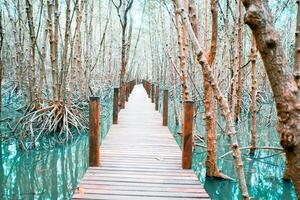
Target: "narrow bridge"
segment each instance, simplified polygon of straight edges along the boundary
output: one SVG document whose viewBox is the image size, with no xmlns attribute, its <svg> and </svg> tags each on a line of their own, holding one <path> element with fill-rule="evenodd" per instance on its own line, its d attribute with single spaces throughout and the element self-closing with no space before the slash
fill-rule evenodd
<svg viewBox="0 0 300 200">
<path fill-rule="evenodd" d="M 166 126 L 162 126 L 162 118 L 159 112 L 155 110 L 155 106 L 147 96 L 147 94 L 142 85 L 137 85 L 134 88 L 125 109 L 120 110 L 118 124 L 112 126 L 106 138 L 101 145 L 101 162 L 99 167 L 89 167 L 84 177 L 79 184 L 73 199 L 100 199 L 119 200 L 156 199 L 160 200 L 181 199 L 209 199 L 209 196 L 203 188 L 192 170 L 183 170 L 181 166 L 181 151 L 172 135 Z"/>
</svg>

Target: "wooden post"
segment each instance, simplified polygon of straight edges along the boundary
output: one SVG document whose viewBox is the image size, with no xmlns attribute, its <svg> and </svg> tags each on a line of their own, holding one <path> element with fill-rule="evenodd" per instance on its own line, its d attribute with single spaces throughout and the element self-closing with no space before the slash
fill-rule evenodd
<svg viewBox="0 0 300 200">
<path fill-rule="evenodd" d="M 118 124 L 118 120 L 119 106 L 119 88 L 114 88 L 114 93 L 113 108 L 113 124 Z"/>
<path fill-rule="evenodd" d="M 150 98 L 150 94 L 151 86 L 149 82 L 147 80 L 147 90 L 148 98 Z"/>
<path fill-rule="evenodd" d="M 159 103 L 159 87 L 157 84 L 155 94 L 155 110 L 158 111 Z"/>
<path fill-rule="evenodd" d="M 133 93 L 132 92 L 133 86 L 133 82 L 132 80 L 129 84 L 129 94 Z"/>
<path fill-rule="evenodd" d="M 134 88 L 137 83 L 136 79 L 132 84 L 132 87 L 131 92 L 132 92 Z"/>
<path fill-rule="evenodd" d="M 126 87 L 125 91 L 126 97 L 126 102 L 128 102 L 129 96 L 129 85 L 130 84 L 126 83 Z"/>
<path fill-rule="evenodd" d="M 163 126 L 168 126 L 168 90 L 164 90 L 163 95 Z"/>
<path fill-rule="evenodd" d="M 89 108 L 89 166 L 99 166 L 100 164 L 100 98 L 98 97 L 90 97 Z"/>
<path fill-rule="evenodd" d="M 148 82 L 144 81 L 144 87 L 147 93 L 147 83 Z"/>
<path fill-rule="evenodd" d="M 192 101 L 185 101 L 184 104 L 183 125 L 182 144 L 182 168 L 185 169 L 191 169 L 192 165 L 192 160 L 193 140 L 193 127 L 194 107 L 194 102 Z"/>
<path fill-rule="evenodd" d="M 120 91 L 120 95 L 119 99 L 120 101 L 120 105 L 121 109 L 125 109 L 125 105 L 126 95 L 126 86 L 124 83 L 122 86 L 121 84 Z"/>
<path fill-rule="evenodd" d="M 155 97 L 155 85 L 153 84 L 151 84 L 151 103 L 154 103 Z"/>
</svg>

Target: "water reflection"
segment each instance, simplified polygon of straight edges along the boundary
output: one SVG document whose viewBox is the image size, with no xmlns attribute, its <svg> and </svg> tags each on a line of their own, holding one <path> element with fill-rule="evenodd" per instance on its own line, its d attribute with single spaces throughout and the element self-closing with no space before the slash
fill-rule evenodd
<svg viewBox="0 0 300 200">
<path fill-rule="evenodd" d="M 19 149 L 17 143 L 10 140 L 3 141 L 2 138 L 8 130 L 5 123 L 0 123 L 0 199 L 70 199 L 76 188 L 80 180 L 83 176 L 88 166 L 88 135 L 83 133 L 82 135 L 78 136 L 67 144 L 57 145 L 53 142 L 53 138 L 42 138 L 38 149 L 25 152 Z M 101 98 L 101 121 L 100 125 L 101 129 L 101 142 L 105 137 L 112 123 L 112 108 L 113 104 L 112 97 L 112 88 L 109 88 L 104 91 L 105 95 L 100 94 Z M 11 108 L 5 111 L 0 117 L 4 118 L 20 115 L 12 111 L 16 110 Z M 88 119 L 88 109 L 83 111 Z"/>
<path fill-rule="evenodd" d="M 250 157 L 248 154 L 248 150 L 243 150 L 242 155 L 248 188 L 252 199 L 263 200 L 296 200 L 296 195 L 292 183 L 282 180 L 285 164 L 285 156 L 279 151 L 275 151 L 257 150 L 254 156 Z M 237 181 L 227 181 L 211 178 L 205 178 L 205 165 L 206 151 L 201 147 L 196 147 L 193 156 L 193 168 L 201 183 L 203 183 L 206 190 L 212 199 L 221 200 L 234 200 L 241 199 L 240 192 Z M 275 128 L 275 120 L 271 121 L 270 116 L 265 116 L 265 113 L 270 113 L 270 107 L 266 106 L 260 109 L 264 111 L 258 116 L 257 139 L 257 146 L 267 146 L 280 147 L 279 143 L 278 134 Z M 239 144 L 244 147 L 249 146 L 250 139 L 251 117 L 243 114 L 242 121 L 237 125 Z M 236 180 L 235 169 L 233 160 L 231 154 L 217 161 L 220 171 Z M 218 127 L 217 156 L 219 157 L 231 150 L 228 144 L 228 138 L 222 133 L 222 129 Z M 171 105 L 169 105 L 169 129 L 173 132 L 177 142 L 181 146 L 181 136 L 176 132 L 181 132 L 181 127 L 175 125 L 173 106 L 171 101 L 169 101 Z M 195 120 L 195 132 L 205 138 L 205 118 L 203 108 L 199 107 L 199 112 Z M 224 127 L 225 122 L 220 119 L 217 121 L 221 127 Z"/>
<path fill-rule="evenodd" d="M 24 152 L 18 151 L 15 144 L 0 144 L 0 194 L 1 199 L 69 199 L 72 195 L 79 181 L 83 176 L 88 166 L 88 150 L 88 138 L 86 134 L 78 137 L 75 141 L 66 145 L 61 145 L 49 150 Z"/>
</svg>

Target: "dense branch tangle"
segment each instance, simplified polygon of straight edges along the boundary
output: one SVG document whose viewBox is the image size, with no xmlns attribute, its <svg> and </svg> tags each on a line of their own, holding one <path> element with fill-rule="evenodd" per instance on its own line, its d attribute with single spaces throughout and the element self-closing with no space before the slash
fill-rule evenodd
<svg viewBox="0 0 300 200">
<path fill-rule="evenodd" d="M 82 110 L 85 104 L 81 102 L 88 98 L 83 95 L 89 93 L 83 83 L 87 81 L 90 68 L 85 65 L 91 65 L 92 60 L 89 60 L 90 63 L 85 62 L 83 67 L 82 58 L 82 45 L 81 26 L 83 19 L 82 15 L 84 6 L 89 7 L 90 5 L 87 1 L 81 0 L 72 1 L 66 0 L 65 15 L 61 14 L 61 10 L 64 6 L 60 5 L 61 1 L 53 0 L 42 1 L 37 4 L 31 0 L 13 2 L 5 1 L 5 4 L 10 21 L 13 27 L 13 38 L 16 42 L 10 48 L 14 47 L 16 50 L 16 76 L 18 81 L 16 85 L 16 95 L 27 100 L 26 105 L 27 109 L 14 128 L 15 135 L 20 138 L 24 148 L 31 148 L 43 136 L 51 134 L 57 134 L 63 141 L 72 138 L 72 134 L 83 132 L 86 121 L 83 117 Z M 28 30 L 28 58 L 26 57 L 26 38 L 27 40 L 26 30 Z M 11 14 L 11 5 L 18 9 L 17 15 Z M 35 22 L 37 18 L 35 14 L 36 5 L 38 5 L 38 27 Z M 28 90 L 21 88 L 28 81 Z M 64 19 L 65 29 L 59 27 Z M 9 64 L 8 59 L 6 56 L 6 64 Z M 74 21 L 77 26 L 71 26 Z M 5 55 L 1 51 L 1 58 Z M 8 34 L 5 39 L 9 39 Z M 28 76 L 23 73 L 28 72 Z M 27 136 L 31 138 L 29 142 Z M 83 38 L 87 41 L 89 38 Z M 28 68 L 26 65 L 28 59 Z M 27 93 L 30 97 L 27 99 Z M 47 84 L 51 85 L 50 89 Z M 5 45 L 9 45 L 6 41 Z"/>
<path fill-rule="evenodd" d="M 185 0 L 163 1 L 106 0 L 96 1 L 77 0 L 15 1 L 5 0 L 3 10 L 0 11 L 0 69 L 1 97 L 4 110 L 14 109 L 24 114 L 19 118 L 7 124 L 14 128 L 14 137 L 20 139 L 22 148 L 33 148 L 44 137 L 54 136 L 63 142 L 82 132 L 86 125 L 83 112 L 87 110 L 87 102 L 89 95 L 102 96 L 114 87 L 119 87 L 120 94 L 119 103 L 124 109 L 127 83 L 133 80 L 146 80 L 161 91 L 169 88 L 171 108 L 170 128 L 176 131 L 183 127 L 184 103 L 190 100 L 195 101 L 195 132 L 197 145 L 206 148 L 206 176 L 226 178 L 220 171 L 217 164 L 217 149 L 228 150 L 233 156 L 240 188 L 244 199 L 249 199 L 237 137 L 237 131 L 244 147 L 250 148 L 250 153 L 255 157 L 255 150 L 260 146 L 269 146 L 255 140 L 264 134 L 257 130 L 262 124 L 255 121 L 264 118 L 271 127 L 275 124 L 275 110 L 273 104 L 275 99 L 277 109 L 280 140 L 287 157 L 285 177 L 295 182 L 295 187 L 299 192 L 299 181 L 295 174 L 299 174 L 299 46 L 299 12 L 298 16 L 295 49 L 294 56 L 288 51 L 292 45 L 291 31 L 286 31 L 285 43 L 281 44 L 279 36 L 275 31 L 267 3 L 258 0 L 232 1 L 205 0 L 201 1 Z M 231 151 L 220 145 L 218 138 L 223 133 L 229 137 Z M 252 35 L 249 29 L 243 29 L 243 2 L 246 9 L 245 21 L 253 31 Z M 274 3 L 283 14 L 285 7 L 293 6 L 287 0 L 282 8 L 283 3 Z M 287 59 L 295 57 L 294 71 L 289 69 Z M 239 132 L 241 124 L 252 121 L 246 131 Z M 280 23 L 281 30 L 287 30 L 291 27 L 282 27 Z M 250 141 L 244 140 L 244 136 L 250 136 Z M 222 132 L 217 135 L 217 125 Z M 274 148 L 280 144 L 275 140 Z M 262 59 L 255 54 L 258 50 Z M 266 70 L 262 69 L 263 59 Z M 130 49 L 133 39 L 135 43 Z M 247 60 L 244 55 L 251 56 Z"/>
<path fill-rule="evenodd" d="M 125 108 L 125 101 L 126 99 L 125 95 L 126 91 L 126 73 L 128 61 L 128 51 L 130 44 L 131 34 L 132 27 L 130 26 L 129 32 L 127 36 L 126 34 L 128 23 L 128 16 L 129 12 L 132 7 L 133 3 L 133 0 L 116 0 L 118 1 L 116 4 L 115 0 L 112 0 L 112 2 L 115 7 L 116 8 L 120 23 L 122 29 L 121 50 L 121 61 L 120 82 L 120 104 L 122 108 Z"/>
<path fill-rule="evenodd" d="M 199 43 L 199 42 L 194 32 L 189 19 L 188 14 L 183 4 L 182 0 L 177 0 L 176 5 L 177 3 L 178 11 L 181 15 L 183 21 L 186 25 L 188 33 L 193 44 L 195 49 L 195 53 L 197 57 L 197 60 L 202 67 L 206 70 L 202 72 L 207 79 L 211 86 L 214 92 L 216 100 L 217 100 L 222 111 L 222 114 L 225 118 L 227 123 L 228 135 L 230 139 L 231 146 L 235 163 L 239 184 L 242 194 L 243 199 L 249 199 L 249 196 L 246 184 L 245 176 L 243 168 L 243 162 L 241 158 L 241 153 L 239 149 L 235 127 L 234 121 L 234 117 L 232 113 L 229 108 L 228 102 L 224 96 L 221 92 L 218 85 L 213 76 L 212 70 L 205 54 Z"/>
</svg>

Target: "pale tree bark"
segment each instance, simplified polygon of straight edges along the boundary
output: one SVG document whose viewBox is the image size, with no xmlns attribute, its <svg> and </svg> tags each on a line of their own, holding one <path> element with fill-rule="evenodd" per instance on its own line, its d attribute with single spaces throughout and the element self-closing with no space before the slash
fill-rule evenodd
<svg viewBox="0 0 300 200">
<path fill-rule="evenodd" d="M 204 35 L 204 51 L 208 51 L 208 32 L 209 34 L 208 25 L 208 1 L 210 0 L 204 0 L 204 24 L 205 28 Z"/>
<path fill-rule="evenodd" d="M 170 81 L 173 87 L 173 97 L 174 95 L 173 102 L 173 106 L 174 112 L 175 122 L 176 128 L 179 124 L 179 118 L 177 108 L 177 98 L 176 100 L 177 94 L 177 81 L 176 70 L 175 68 L 176 66 L 172 59 L 171 54 L 175 55 L 174 54 L 174 52 L 173 52 L 172 53 L 170 48 L 170 51 L 170 52 L 167 52 L 168 54 L 169 61 L 171 65 L 175 65 L 172 67 L 171 68 L 170 76 L 171 80 Z M 170 45 L 167 44 L 166 46 L 168 47 L 169 46 L 172 44 L 173 40 L 173 34 L 172 36 L 173 30 L 173 19 L 171 16 L 169 22 L 169 27 L 168 42 Z M 158 68 L 157 81 L 159 84 L 159 70 Z M 174 49 L 172 49 L 173 51 L 174 51 Z M 161 10 L 161 7 L 160 8 Z M 162 21 L 162 18 L 161 19 Z"/>
<path fill-rule="evenodd" d="M 233 47 L 234 55 L 232 69 L 232 77 L 230 87 L 230 101 L 229 99 L 230 104 L 230 108 L 233 113 L 236 114 L 236 107 L 238 99 L 237 90 L 238 86 L 239 72 L 239 64 L 240 48 L 240 42 L 242 41 L 239 41 L 240 37 L 239 37 L 241 26 L 241 10 L 238 4 L 238 8 L 236 14 L 236 18 L 234 34 L 234 42 Z M 234 115 L 235 120 L 236 119 L 236 115 Z"/>
<path fill-rule="evenodd" d="M 30 37 L 30 69 L 28 70 L 29 74 L 29 86 L 30 98 L 30 102 L 34 101 L 36 99 L 35 84 L 36 80 L 35 67 L 35 44 L 36 40 L 35 35 L 35 30 L 33 20 L 33 14 L 32 1 L 30 0 L 26 0 L 26 9 L 27 19 Z"/>
<path fill-rule="evenodd" d="M 80 59 L 81 53 L 81 32 L 82 14 L 83 4 L 83 0 L 78 0 L 78 2 L 76 6 L 76 19 L 75 38 L 75 49 L 74 49 L 72 61 L 71 66 L 71 74 L 69 86 L 70 87 L 68 99 L 68 104 L 70 107 L 71 103 L 71 99 L 73 95 L 75 85 L 76 75 L 76 71 L 77 71 L 79 67 L 78 65 L 81 61 Z"/>
<path fill-rule="evenodd" d="M 76 57 L 77 73 L 76 77 L 78 89 L 78 99 L 81 100 L 82 100 L 84 91 L 83 92 L 84 75 L 84 71 L 82 63 L 82 41 L 81 26 L 78 31 L 78 36 L 76 44 L 77 53 Z M 83 14 L 84 6 L 84 0 L 80 0 L 80 10 L 79 14 L 80 26 L 82 23 Z"/>
<path fill-rule="evenodd" d="M 225 119 L 227 123 L 227 129 L 230 142 L 236 169 L 239 185 L 243 199 L 250 199 L 248 192 L 243 166 L 243 162 L 241 157 L 241 153 L 240 151 L 235 128 L 234 117 L 232 113 L 229 108 L 228 102 L 222 93 L 215 79 L 211 68 L 208 62 L 207 57 L 204 52 L 200 45 L 198 40 L 194 32 L 189 19 L 188 14 L 181 0 L 177 0 L 176 2 L 178 10 L 184 23 L 186 24 L 188 34 L 189 34 L 191 42 L 192 42 L 194 47 L 196 56 L 198 61 L 200 65 L 202 65 L 205 70 L 203 72 L 205 76 L 210 84 L 214 93 L 216 99 L 221 109 L 221 112 Z"/>
<path fill-rule="evenodd" d="M 116 0 L 119 2 L 117 3 L 113 0 L 112 1 L 117 11 L 122 30 L 121 49 L 121 62 L 120 81 L 120 104 L 122 108 L 126 108 L 125 107 L 126 94 L 125 96 L 126 89 L 126 72 L 127 68 L 126 53 L 127 46 L 126 41 L 126 34 L 128 23 L 128 18 L 129 12 L 132 7 L 133 3 L 133 0 L 130 0 L 125 2 L 125 0 Z M 124 11 L 122 13 L 122 7 Z"/>
<path fill-rule="evenodd" d="M 207 155 L 205 163 L 206 167 L 206 175 L 210 177 L 221 177 L 226 178 L 222 174 L 218 168 L 217 163 L 217 158 L 216 135 L 216 119 L 214 99 L 213 92 L 209 82 L 203 74 L 204 101 L 205 114 L 206 130 L 207 143 L 206 141 L 207 147 Z M 211 66 L 215 58 L 217 49 L 218 25 L 218 19 L 217 0 L 211 0 L 212 25 L 211 45 L 210 50 L 207 55 L 208 62 Z M 199 27 L 195 4 L 194 1 L 191 0 L 189 8 L 189 17 L 194 32 L 199 42 L 200 41 L 198 30 Z M 202 70 L 205 71 L 205 67 L 202 67 Z"/>
<path fill-rule="evenodd" d="M 298 199 L 300 199 L 300 118 L 300 103 L 298 99 L 298 87 L 291 70 L 289 68 L 287 58 L 283 49 L 280 37 L 274 26 L 273 18 L 269 9 L 267 2 L 259 0 L 243 0 L 243 3 L 246 9 L 245 22 L 251 29 L 256 41 L 258 51 L 260 52 L 271 86 L 276 104 L 278 123 L 277 129 L 280 137 L 280 142 L 286 154 L 287 166 L 290 172 L 290 176 L 294 184 Z"/>
<path fill-rule="evenodd" d="M 175 118 L 175 125 L 178 126 L 179 122 L 179 120 L 177 108 L 177 104 L 176 100 L 177 94 L 177 80 L 175 70 L 176 69 L 172 68 L 170 74 L 171 74 L 171 78 L 173 87 L 173 97 L 174 95 L 173 102 L 173 106 Z"/>
<path fill-rule="evenodd" d="M 257 108 L 256 103 L 257 87 L 256 68 L 257 52 L 255 39 L 256 38 L 252 37 L 251 56 L 250 54 L 251 64 L 251 105 L 252 123 L 251 129 L 250 146 L 250 154 L 254 155 L 255 150 L 256 146 L 256 139 L 257 121 L 256 123 L 257 117 Z"/>
<path fill-rule="evenodd" d="M 53 4 L 54 3 L 49 1 L 51 0 L 47 0 L 47 8 L 48 16 L 47 23 L 49 34 L 50 54 L 51 67 L 52 83 L 52 97 L 54 101 L 56 101 L 58 96 L 57 89 L 57 67 L 58 69 L 57 62 L 57 47 L 56 49 L 57 41 L 57 37 L 56 28 L 55 21 L 53 24 L 53 12 L 57 12 L 52 10 L 54 6 L 56 11 L 56 2 Z"/>
<path fill-rule="evenodd" d="M 93 22 L 94 8 L 94 0 L 92 0 L 90 5 L 86 2 L 85 14 L 86 18 L 86 43 L 85 66 L 85 76 L 86 82 L 84 90 L 86 93 L 88 90 L 88 88 L 91 88 L 91 71 L 90 73 L 92 66 L 92 61 L 93 37 L 93 26 L 94 20 Z M 88 16 L 88 12 L 89 14 L 89 19 Z"/>
<path fill-rule="evenodd" d="M 18 16 L 17 29 L 18 27 L 18 46 L 16 54 L 17 58 L 17 68 L 16 72 L 17 76 L 17 84 L 16 89 L 17 91 L 20 90 L 22 85 L 23 85 L 24 73 L 24 57 L 23 59 L 24 53 L 24 35 L 22 22 L 21 20 L 22 16 L 21 12 L 22 8 L 20 1 L 21 0 L 18 0 L 17 4 Z"/>
<path fill-rule="evenodd" d="M 237 23 L 238 28 L 237 33 L 238 55 L 238 72 L 237 89 L 236 93 L 237 98 L 235 110 L 235 119 L 237 122 L 240 118 L 242 102 L 242 98 L 243 82 L 243 68 L 242 70 L 243 62 L 243 25 L 242 6 L 242 0 L 238 0 L 238 13 L 239 15 L 237 21 L 238 19 L 238 25 Z"/>
<path fill-rule="evenodd" d="M 194 0 L 190 0 L 189 3 L 189 9 L 188 7 L 189 13 L 189 18 L 193 28 L 195 35 L 199 38 L 199 20 L 198 14 Z M 191 79 L 196 80 L 196 73 L 197 65 L 195 64 L 193 64 L 197 62 L 195 55 L 193 58 L 194 59 L 194 63 L 191 63 L 191 67 L 192 73 Z M 192 91 L 191 91 L 193 96 L 196 96 L 197 94 L 197 88 L 195 87 L 193 87 Z M 195 103 L 194 107 L 195 109 L 195 114 L 197 111 L 197 106 Z M 192 52 L 192 48 L 191 50 L 191 54 L 193 54 Z"/>
<path fill-rule="evenodd" d="M 297 0 L 297 9 L 298 7 L 297 16 L 297 20 L 296 24 L 297 24 L 296 28 L 295 41 L 295 49 L 294 66 L 294 76 L 296 83 L 297 81 L 298 88 L 300 88 L 300 9 L 299 0 Z"/>
<path fill-rule="evenodd" d="M 64 38 L 64 44 L 62 56 L 62 61 L 61 65 L 62 65 L 60 73 L 61 82 L 60 91 L 60 96 L 59 94 L 60 99 L 64 100 L 65 98 L 66 85 L 66 81 L 68 80 L 69 63 L 68 54 L 70 37 L 71 25 L 70 12 L 71 14 L 70 5 L 70 0 L 66 0 L 66 20 Z"/>
<path fill-rule="evenodd" d="M 217 147 L 216 142 L 217 144 L 216 129 L 216 118 L 214 98 L 213 92 L 209 82 L 205 76 L 203 76 L 204 97 L 205 117 L 206 122 L 207 144 L 207 155 L 205 163 L 206 167 L 206 175 L 214 177 L 224 177 L 218 168 L 217 163 Z M 208 55 L 208 62 L 211 67 L 216 55 L 217 48 L 218 26 L 218 15 L 217 0 L 211 0 L 212 25 L 211 45 L 209 54 Z M 206 70 L 203 66 L 201 70 Z"/>
<path fill-rule="evenodd" d="M 40 71 L 40 75 L 38 83 L 37 97 L 38 99 L 42 99 L 42 93 L 44 84 L 43 84 L 45 81 L 46 92 L 47 96 L 49 92 L 47 79 L 46 72 L 45 63 L 47 52 L 47 44 L 48 30 L 48 26 L 46 25 L 44 29 L 43 40 L 43 42 L 41 50 L 41 62 Z"/>
<path fill-rule="evenodd" d="M 16 55 L 16 60 L 15 58 L 16 64 L 15 73 L 16 79 L 16 83 L 15 92 L 17 93 L 19 90 L 22 84 L 21 85 L 22 75 L 21 70 L 23 65 L 21 63 L 20 65 L 20 60 L 24 59 L 23 58 L 23 55 L 21 58 L 20 45 L 21 35 L 24 33 L 20 30 L 22 30 L 19 25 L 21 25 L 20 20 L 21 22 L 20 9 L 20 4 L 18 0 L 17 4 L 14 6 L 16 6 L 18 14 L 18 18 L 16 21 L 13 17 L 11 13 L 10 7 L 8 2 L 5 0 L 4 3 L 10 22 L 12 25 L 12 30 L 14 37 L 15 41 Z M 23 21 L 22 24 L 23 26 Z"/>
<path fill-rule="evenodd" d="M 187 84 L 187 34 L 185 25 L 182 23 L 180 28 L 179 17 L 179 13 L 177 12 L 175 12 L 175 20 L 176 26 L 179 51 L 180 67 L 181 72 L 180 75 L 181 84 L 182 90 L 183 100 L 185 101 L 189 100 L 189 90 Z M 185 7 L 187 7 L 188 6 L 186 0 L 185 3 Z"/>
<path fill-rule="evenodd" d="M 55 75 L 53 80 L 54 82 L 54 86 L 55 90 L 53 90 L 54 96 L 54 101 L 58 101 L 59 97 L 59 95 L 58 90 L 59 92 L 58 83 L 58 72 L 59 74 L 58 67 L 58 43 L 59 25 L 59 0 L 54 0 L 54 37 L 53 46 L 54 50 L 53 51 L 54 54 L 52 58 L 53 60 L 54 66 L 53 66 L 55 71 L 53 72 Z"/>
</svg>

